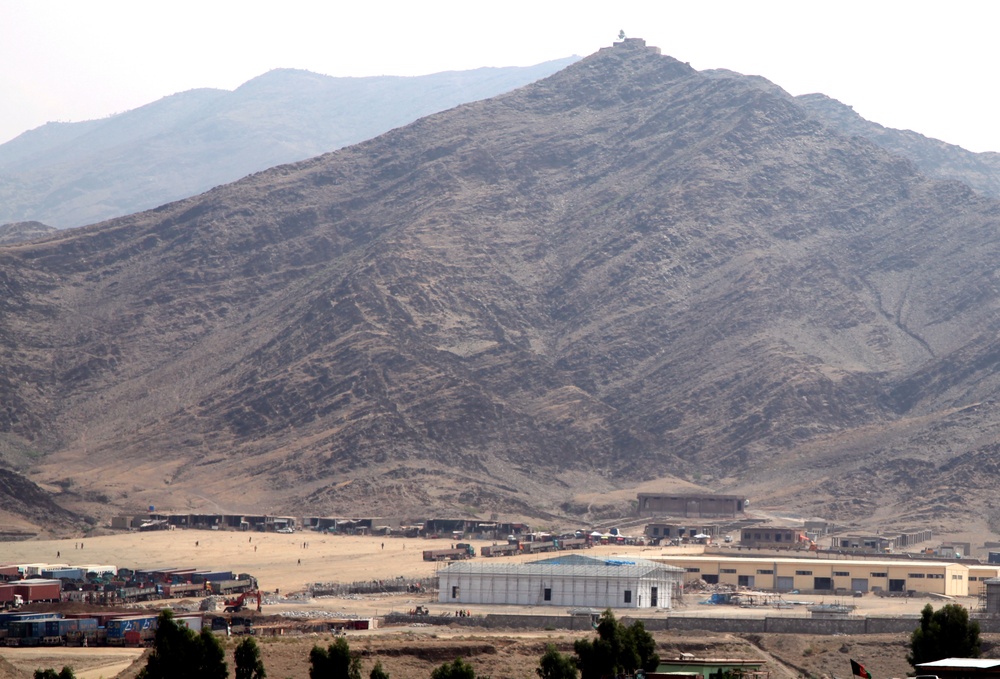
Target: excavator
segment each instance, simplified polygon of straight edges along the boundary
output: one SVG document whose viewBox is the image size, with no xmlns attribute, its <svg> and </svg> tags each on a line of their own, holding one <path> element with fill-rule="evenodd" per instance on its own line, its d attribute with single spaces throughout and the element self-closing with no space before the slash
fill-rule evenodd
<svg viewBox="0 0 1000 679">
<path fill-rule="evenodd" d="M 236 598 L 225 601 L 224 613 L 235 613 L 243 611 L 247 608 L 246 601 L 249 599 L 256 599 L 256 611 L 261 613 L 261 604 L 262 598 L 259 590 L 251 590 L 241 594 Z"/>
</svg>

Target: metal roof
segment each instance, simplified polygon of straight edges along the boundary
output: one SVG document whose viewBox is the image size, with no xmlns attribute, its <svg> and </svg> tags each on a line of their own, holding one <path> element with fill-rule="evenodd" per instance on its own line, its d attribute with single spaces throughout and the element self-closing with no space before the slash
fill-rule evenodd
<svg viewBox="0 0 1000 679">
<path fill-rule="evenodd" d="M 883 559 L 833 559 L 813 557 L 748 557 L 720 555 L 700 555 L 662 554 L 653 558 L 659 562 L 681 561 L 700 562 L 724 562 L 728 564 L 746 563 L 753 564 L 762 564 L 803 565 L 807 564 L 841 566 L 878 566 L 911 568 L 915 567 L 934 568 L 959 566 L 967 569 L 971 566 L 951 561 L 935 561 L 900 559 L 889 560 Z"/>
<path fill-rule="evenodd" d="M 939 660 L 925 663 L 918 663 L 915 667 L 926 668 L 944 668 L 951 667 L 957 668 L 990 669 L 1000 666 L 1000 659 L 964 658 L 947 658 Z"/>
<path fill-rule="evenodd" d="M 607 559 L 578 555 L 562 555 L 533 562 L 517 563 L 456 562 L 443 567 L 438 573 L 473 574 L 490 575 L 503 574 L 579 577 L 640 578 L 658 574 L 679 577 L 684 569 L 643 559 Z"/>
</svg>

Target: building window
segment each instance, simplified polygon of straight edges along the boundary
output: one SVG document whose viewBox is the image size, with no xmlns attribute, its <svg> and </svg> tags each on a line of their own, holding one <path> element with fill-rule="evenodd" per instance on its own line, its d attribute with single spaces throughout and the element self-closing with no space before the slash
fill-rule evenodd
<svg viewBox="0 0 1000 679">
<path fill-rule="evenodd" d="M 653 527 L 652 532 L 653 536 L 659 536 L 659 528 L 657 527 Z"/>
<path fill-rule="evenodd" d="M 625 590 L 624 593 L 624 603 L 629 604 L 627 603 L 631 603 L 632 599 L 632 594 L 631 590 Z"/>
<path fill-rule="evenodd" d="M 962 580 L 963 578 L 962 574 L 953 574 L 952 577 L 953 580 Z"/>
<path fill-rule="evenodd" d="M 551 601 L 551 588 L 545 588 L 543 597 L 545 601 Z"/>
<path fill-rule="evenodd" d="M 452 599 L 458 599 L 460 590 L 459 586 L 453 586 L 452 589 Z"/>
<path fill-rule="evenodd" d="M 759 569 L 756 571 L 758 575 L 759 574 L 765 575 L 769 574 L 773 574 L 773 569 Z"/>
<path fill-rule="evenodd" d="M 876 578 L 885 578 L 887 577 L 887 573 L 885 572 L 871 572 L 869 577 Z"/>
<path fill-rule="evenodd" d="M 909 573 L 907 577 L 913 579 L 923 579 L 926 577 L 925 574 L 921 573 Z"/>
<path fill-rule="evenodd" d="M 736 569 L 726 568 L 720 568 L 720 573 L 725 574 L 734 574 L 737 572 Z"/>
<path fill-rule="evenodd" d="M 776 533 L 775 536 L 775 542 L 779 542 L 782 541 L 782 534 L 778 533 Z"/>
<path fill-rule="evenodd" d="M 814 573 L 810 570 L 796 570 L 796 575 L 803 576 L 809 576 L 813 574 Z"/>
<path fill-rule="evenodd" d="M 761 534 L 759 533 L 755 533 L 754 535 L 754 539 L 759 540 L 761 539 Z"/>
<path fill-rule="evenodd" d="M 969 579 L 970 582 L 975 581 L 976 581 L 979 579 L 975 576 L 970 576 Z"/>
<path fill-rule="evenodd" d="M 927 578 L 930 579 L 944 579 L 944 574 L 927 574 Z"/>
<path fill-rule="evenodd" d="M 700 568 L 698 567 L 689 567 L 685 569 L 687 570 L 686 571 L 690 573 L 700 573 Z"/>
<path fill-rule="evenodd" d="M 848 577 L 850 576 L 850 572 L 846 571 L 834 571 L 832 576 L 839 577 Z"/>
</svg>

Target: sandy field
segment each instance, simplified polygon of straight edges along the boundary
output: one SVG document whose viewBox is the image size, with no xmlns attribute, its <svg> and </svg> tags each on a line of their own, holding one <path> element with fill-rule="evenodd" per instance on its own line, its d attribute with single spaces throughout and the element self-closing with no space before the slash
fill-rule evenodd
<svg viewBox="0 0 1000 679">
<path fill-rule="evenodd" d="M 282 596 L 305 591 L 311 582 L 348 582 L 432 576 L 444 563 L 422 561 L 422 550 L 451 547 L 450 540 L 325 535 L 310 531 L 289 534 L 186 530 L 141 533 L 134 532 L 77 540 L 55 540 L 0 543 L 0 563 L 107 564 L 132 568 L 191 567 L 230 570 L 254 575 L 265 592 L 279 591 Z M 268 608 L 267 612 L 322 610 L 354 613 L 363 616 L 381 615 L 392 610 L 408 610 L 416 603 L 429 604 L 433 614 L 436 602 L 430 595 L 393 595 L 338 599 L 323 597 L 300 603 L 286 602 Z M 855 606 L 861 614 L 918 614 L 928 599 L 879 598 L 871 595 L 839 602 Z M 650 558 L 675 553 L 699 553 L 700 547 L 681 548 L 600 546 L 579 553 L 591 556 Z M 718 616 L 720 607 L 697 605 L 706 595 L 689 591 L 672 614 L 677 615 Z M 801 605 L 788 609 L 727 607 L 726 615 L 803 614 Z M 481 560 L 488 563 L 509 563 L 541 559 L 547 555 L 525 555 Z M 795 595 L 788 598 L 804 603 L 835 603 L 833 598 Z M 492 607 L 505 612 L 521 612 L 519 607 Z M 471 540 L 478 549 L 493 542 Z M 967 606 L 975 606 L 974 599 L 957 601 Z M 524 613 L 538 610 L 524 607 Z"/>
<path fill-rule="evenodd" d="M 436 602 L 436 593 L 309 598 L 284 596 L 304 592 L 309 584 L 431 576 L 443 564 L 422 561 L 422 550 L 450 547 L 450 541 L 438 540 L 320 535 L 312 531 L 287 534 L 177 530 L 151 533 L 125 533 L 94 538 L 0 543 L 0 563 L 105 564 L 131 568 L 184 567 L 224 569 L 255 574 L 264 591 L 280 590 L 282 597 L 265 597 L 264 615 L 287 614 L 306 620 L 345 616 L 374 617 L 393 611 L 405 612 L 418 604 L 427 605 L 432 614 L 451 613 L 449 606 Z M 540 630 L 533 632 L 419 625 L 349 633 L 352 648 L 365 648 L 365 676 L 376 659 L 380 659 L 395 679 L 426 677 L 434 667 L 457 656 L 474 659 L 478 669 L 496 678 L 534 676 L 533 668 L 549 640 L 568 653 L 578 633 Z M 773 677 L 796 676 L 806 669 L 817 676 L 841 675 L 844 650 L 850 644 L 852 653 L 870 655 L 885 677 L 904 676 L 905 634 L 878 640 L 866 636 L 827 647 L 807 638 L 775 637 L 768 654 L 784 671 L 772 666 Z M 745 616 L 804 615 L 807 603 L 842 603 L 856 606 L 858 615 L 917 615 L 930 600 L 868 597 L 839 599 L 790 594 L 780 609 L 769 606 L 743 608 L 700 605 L 706 593 L 687 592 L 669 616 Z M 133 649 L 25 649 L 0 647 L 0 656 L 29 676 L 37 668 L 71 665 L 80 679 L 133 678 L 138 666 L 129 667 L 141 651 Z M 314 644 L 327 645 L 334 639 L 328 633 L 260 640 L 270 677 L 299 677 L 308 675 L 308 651 Z M 677 548 L 603 546 L 580 552 L 592 556 L 652 558 Z M 467 605 L 474 616 L 491 613 L 539 613 L 532 607 Z M 708 646 L 747 643 L 725 634 L 709 645 L 705 634 L 697 633 L 692 652 L 704 652 Z M 508 563 L 545 558 L 540 555 L 482 559 L 489 563 Z M 172 606 L 197 609 L 198 600 L 174 600 Z M 657 635 L 659 643 L 671 645 L 678 633 Z M 739 653 L 755 653 L 765 649 L 743 646 Z M 238 639 L 226 640 L 230 656 Z M 967 607 L 975 606 L 975 600 L 957 600 Z M 663 611 L 643 613 L 650 616 L 669 615 Z M 472 541 L 478 548 L 492 542 Z"/>
</svg>

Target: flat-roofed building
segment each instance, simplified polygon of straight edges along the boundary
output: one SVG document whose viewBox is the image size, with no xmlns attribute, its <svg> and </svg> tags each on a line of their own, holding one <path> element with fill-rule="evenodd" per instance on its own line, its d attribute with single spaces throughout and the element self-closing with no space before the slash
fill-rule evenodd
<svg viewBox="0 0 1000 679">
<path fill-rule="evenodd" d="M 663 517 L 709 518 L 718 517 L 735 518 L 744 514 L 747 501 L 744 496 L 732 495 L 681 493 L 676 494 L 654 493 L 638 493 L 638 516 Z"/>
<path fill-rule="evenodd" d="M 981 658 L 949 658 L 915 665 L 916 674 L 927 676 L 935 676 L 941 679 L 1000 679 L 1000 660 Z"/>
<path fill-rule="evenodd" d="M 570 554 L 524 563 L 497 563 L 465 562 L 453 563 L 438 570 L 439 588 L 439 602 L 443 604 L 487 604 L 603 608 L 671 608 L 674 588 L 679 588 L 683 572 L 676 567 L 643 559 L 607 559 Z"/>
<path fill-rule="evenodd" d="M 763 525 L 743 528 L 740 533 L 740 541 L 742 546 L 756 548 L 792 548 L 801 546 L 806 540 L 801 529 L 793 527 L 787 527 Z"/>
<path fill-rule="evenodd" d="M 979 596 L 985 594 L 986 590 L 986 581 L 996 579 L 1000 576 L 1000 568 L 995 564 L 966 564 L 969 569 L 968 580 L 969 596 Z"/>
<path fill-rule="evenodd" d="M 806 558 L 750 558 L 703 556 L 664 556 L 652 559 L 684 569 L 686 582 L 700 579 L 708 583 L 781 592 L 797 590 L 803 593 L 834 593 L 880 591 L 902 595 L 910 591 L 955 596 L 969 596 L 969 565 L 943 561 L 878 560 L 853 560 Z"/>
</svg>

